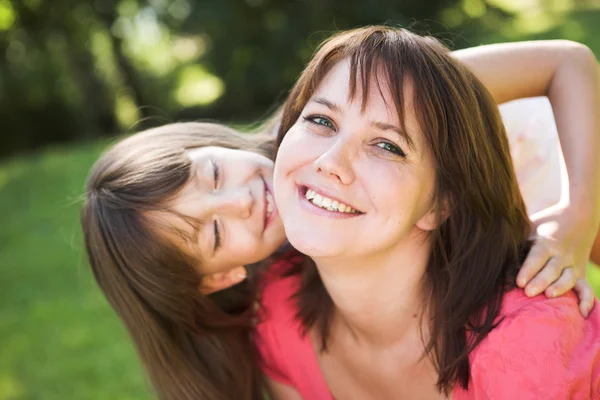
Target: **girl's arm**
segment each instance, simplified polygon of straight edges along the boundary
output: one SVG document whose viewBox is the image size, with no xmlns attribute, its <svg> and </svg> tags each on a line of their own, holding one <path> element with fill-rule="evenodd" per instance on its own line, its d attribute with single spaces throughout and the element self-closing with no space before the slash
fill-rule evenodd
<svg viewBox="0 0 600 400">
<path fill-rule="evenodd" d="M 457 51 L 453 53 L 464 64 L 484 83 L 496 101 L 500 103 L 524 97 L 547 96 L 552 105 L 568 176 L 568 187 L 558 204 L 532 216 L 538 237 L 518 277 L 518 284 L 526 289 L 527 295 L 534 296 L 545 290 L 548 296 L 560 295 L 575 286 L 580 298 L 580 309 L 585 316 L 593 305 L 593 291 L 585 282 L 577 279 L 584 277 L 588 259 L 600 222 L 600 174 L 598 158 L 600 151 L 600 96 L 597 61 L 590 49 L 581 44 L 564 40 L 553 40 L 489 45 Z"/>
</svg>

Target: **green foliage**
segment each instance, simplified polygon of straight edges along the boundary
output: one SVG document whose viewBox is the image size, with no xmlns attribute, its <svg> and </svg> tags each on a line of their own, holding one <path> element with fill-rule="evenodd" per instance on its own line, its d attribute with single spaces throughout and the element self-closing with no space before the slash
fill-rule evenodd
<svg viewBox="0 0 600 400">
<path fill-rule="evenodd" d="M 458 4 L 461 0 L 406 0 L 401 2 L 349 0 L 343 2 L 314 0 L 299 1 L 277 0 L 156 0 L 148 2 L 137 0 L 105 0 L 92 2 L 65 0 L 0 0 L 0 116 L 5 134 L 0 136 L 0 157 L 22 150 L 33 149 L 45 144 L 91 138 L 129 129 L 137 120 L 142 120 L 141 127 L 182 119 L 214 118 L 234 122 L 245 122 L 265 114 L 289 89 L 318 41 L 330 32 L 360 25 L 381 23 L 386 21 L 407 24 L 413 19 L 434 19 L 443 7 Z"/>
</svg>

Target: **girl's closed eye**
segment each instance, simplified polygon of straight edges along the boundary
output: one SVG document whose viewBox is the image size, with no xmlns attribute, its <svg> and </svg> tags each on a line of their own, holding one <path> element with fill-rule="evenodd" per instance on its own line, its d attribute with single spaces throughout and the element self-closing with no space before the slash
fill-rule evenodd
<svg viewBox="0 0 600 400">
<path fill-rule="evenodd" d="M 216 253 L 221 247 L 221 237 L 219 228 L 218 223 L 219 222 L 215 219 L 213 223 L 214 225 L 214 244 L 213 253 Z"/>
<path fill-rule="evenodd" d="M 222 238 L 221 232 L 219 226 L 217 219 L 215 218 L 213 222 L 214 245 L 213 250 L 213 254 L 217 252 L 221 248 L 222 242 L 221 238 Z M 218 189 L 220 185 L 219 185 L 221 177 L 221 172 L 219 166 L 215 160 L 211 158 L 212 167 L 213 165 L 213 170 L 214 190 Z"/>
<path fill-rule="evenodd" d="M 213 170 L 214 188 L 215 190 L 218 189 L 220 176 L 220 169 L 218 165 L 215 161 L 216 160 L 211 160 L 211 162 L 213 166 Z"/>
</svg>

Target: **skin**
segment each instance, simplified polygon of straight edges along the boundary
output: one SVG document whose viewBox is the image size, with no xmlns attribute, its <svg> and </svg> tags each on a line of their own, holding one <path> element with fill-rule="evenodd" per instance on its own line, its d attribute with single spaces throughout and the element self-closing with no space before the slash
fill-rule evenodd
<svg viewBox="0 0 600 400">
<path fill-rule="evenodd" d="M 379 129 L 375 126 L 400 126 L 397 116 L 385 104 L 394 104 L 389 89 L 383 86 L 382 95 L 373 89 L 369 95 L 365 111 L 361 112 L 362 93 L 349 100 L 349 64 L 343 60 L 328 74 L 298 120 L 285 136 L 277 156 L 274 180 L 276 198 L 289 242 L 315 261 L 322 280 L 335 305 L 330 347 L 326 353 L 316 352 L 325 379 L 334 397 L 346 399 L 443 398 L 435 388 L 435 370 L 429 359 L 422 360 L 423 343 L 420 314 L 426 322 L 424 275 L 431 248 L 428 232 L 435 228 L 435 211 L 432 207 L 435 177 L 434 160 L 424 141 L 410 103 L 406 104 L 408 134 L 415 145 L 411 148 L 396 129 Z M 360 210 L 360 215 L 325 210 L 308 201 L 304 194 L 307 187 L 319 193 L 335 198 Z M 278 398 L 297 398 L 292 388 L 276 383 L 272 387 Z M 408 84 L 406 98 L 412 98 L 412 89 Z"/>
</svg>

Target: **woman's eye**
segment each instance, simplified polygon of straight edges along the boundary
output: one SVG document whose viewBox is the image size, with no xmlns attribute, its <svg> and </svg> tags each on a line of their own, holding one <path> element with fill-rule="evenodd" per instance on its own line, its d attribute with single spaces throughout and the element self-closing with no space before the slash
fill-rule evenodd
<svg viewBox="0 0 600 400">
<path fill-rule="evenodd" d="M 309 116 L 303 118 L 310 123 L 328 128 L 334 130 L 335 130 L 335 126 L 333 124 L 328 118 L 321 116 Z"/>
<path fill-rule="evenodd" d="M 406 155 L 399 147 L 392 144 L 388 142 L 380 142 L 376 144 L 376 145 L 386 151 L 404 158 Z"/>
</svg>

